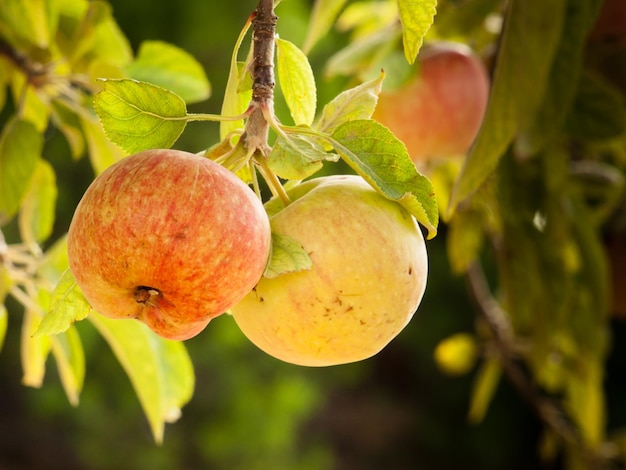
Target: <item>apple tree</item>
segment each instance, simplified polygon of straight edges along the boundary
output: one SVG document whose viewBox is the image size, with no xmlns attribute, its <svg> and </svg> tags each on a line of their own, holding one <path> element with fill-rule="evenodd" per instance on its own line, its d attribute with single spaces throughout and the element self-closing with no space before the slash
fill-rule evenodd
<svg viewBox="0 0 626 470">
<path fill-rule="evenodd" d="M 626 463 L 625 435 L 609 431 L 604 383 L 613 317 L 626 309 L 620 300 L 626 281 L 623 265 L 626 242 L 624 179 L 626 164 L 626 24 L 614 0 L 567 0 L 371 1 L 317 0 L 312 3 L 305 41 L 300 45 L 275 34 L 281 2 L 262 0 L 246 19 L 233 48 L 220 113 L 192 113 L 188 106 L 206 100 L 212 89 L 201 63 L 185 51 L 160 40 L 145 41 L 135 54 L 106 1 L 68 0 L 3 0 L 0 4 L 0 105 L 3 109 L 0 162 L 0 345 L 8 328 L 8 299 L 21 305 L 23 384 L 39 388 L 52 355 L 69 401 L 77 405 L 89 364 L 75 323 L 89 321 L 104 338 L 129 377 L 157 442 L 162 442 L 165 423 L 175 421 L 194 392 L 194 366 L 183 341 L 170 340 L 201 336 L 215 314 L 230 315 L 255 345 L 283 361 L 306 365 L 334 365 L 370 358 L 398 335 L 415 313 L 426 287 L 428 240 L 444 237 L 452 275 L 465 278 L 475 304 L 475 330 L 442 338 L 432 355 L 442 371 L 454 375 L 474 373 L 467 419 L 480 423 L 501 380 L 510 382 L 543 424 L 542 459 L 562 458 L 571 469 Z M 95 178 L 76 214 L 70 234 L 54 232 L 56 199 L 63 182 L 43 155 L 49 131 L 61 133 L 76 164 L 88 159 Z M 236 179 L 264 210 L 252 217 L 226 197 L 215 200 L 200 178 L 176 177 L 179 153 L 199 168 L 215 167 Z M 345 79 L 342 91 L 319 104 L 319 81 L 308 58 L 331 31 L 341 31 L 347 39 L 345 46 L 325 57 L 324 76 Z M 189 152 L 171 151 L 189 124 L 219 127 L 219 138 Z M 219 279 L 244 279 L 244 288 L 208 316 L 190 315 L 230 288 L 213 281 L 202 266 L 217 270 Z M 239 247 L 215 261 L 225 243 L 246 229 L 260 249 L 247 252 Z M 127 165 L 136 155 L 169 155 L 168 171 L 153 173 L 151 167 Z M 413 148 L 426 138 L 430 142 L 427 155 Z M 214 241 L 211 237 L 225 219 L 229 226 Z M 198 182 L 203 198 L 189 202 Z M 182 324 L 186 334 L 162 334 Z"/>
</svg>

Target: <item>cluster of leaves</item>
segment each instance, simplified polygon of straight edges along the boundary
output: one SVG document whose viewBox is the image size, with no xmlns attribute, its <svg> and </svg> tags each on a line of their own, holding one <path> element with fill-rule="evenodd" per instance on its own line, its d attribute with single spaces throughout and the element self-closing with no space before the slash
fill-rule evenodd
<svg viewBox="0 0 626 470">
<path fill-rule="evenodd" d="M 0 225 L 8 233 L 17 217 L 17 239 L 1 243 L 0 332 L 5 337 L 7 318 L 4 300 L 12 296 L 24 306 L 22 353 L 25 385 L 41 386 L 48 356 L 53 352 L 69 402 L 77 405 L 85 374 L 85 359 L 75 322 L 87 318 L 105 339 L 130 377 L 157 442 L 162 440 L 164 424 L 178 418 L 182 406 L 192 397 L 194 383 L 193 367 L 182 343 L 163 341 L 138 322 L 115 322 L 91 313 L 68 268 L 65 237 L 51 241 L 57 187 L 53 167 L 42 157 L 45 131 L 53 126 L 63 134 L 75 160 L 88 155 L 96 175 L 125 155 L 149 148 L 170 148 L 191 120 L 221 121 L 222 142 L 210 147 L 206 153 L 237 172 L 254 156 L 238 142 L 243 133 L 251 96 L 248 61 L 238 61 L 239 50 L 249 27 L 247 23 L 235 47 L 221 116 L 187 113 L 187 104 L 206 99 L 211 89 L 201 66 L 181 49 L 159 41 L 144 42 L 135 57 L 123 33 L 118 29 L 107 2 L 83 0 L 6 1 L 0 14 L 0 81 L 13 94 L 0 103 L 10 111 L 0 142 Z M 325 162 L 341 158 L 386 196 L 401 203 L 426 226 L 431 237 L 436 234 L 438 211 L 430 181 L 416 171 L 403 144 L 381 125 L 371 120 L 383 75 L 346 91 L 326 105 L 316 120 L 316 84 L 306 56 L 294 43 L 276 38 L 278 78 L 295 126 L 283 126 L 274 115 L 268 116 L 275 135 L 263 175 L 286 180 L 300 180 L 315 174 Z M 401 2 L 412 61 L 434 16 L 434 0 L 425 15 L 421 11 L 417 23 L 407 3 Z M 268 276 L 295 269 L 288 261 L 297 259 L 297 246 L 278 239 Z M 318 36 L 332 25 L 333 17 L 320 23 L 317 9 Z M 254 169 L 238 172 L 246 181 L 254 182 Z"/>
<path fill-rule="evenodd" d="M 183 50 L 159 41 L 145 42 L 134 57 L 128 41 L 113 18 L 110 6 L 106 2 L 81 0 L 6 0 L 0 10 L 0 107 L 4 110 L 0 149 L 0 226 L 7 239 L 0 233 L 0 345 L 6 333 L 8 320 L 5 302 L 10 295 L 24 306 L 21 342 L 23 384 L 39 388 L 43 382 L 48 356 L 53 356 L 69 401 L 77 405 L 85 376 L 85 359 L 78 331 L 73 325 L 40 324 L 45 314 L 61 305 L 72 311 L 75 319 L 87 317 L 80 294 L 65 273 L 68 266 L 65 236 L 52 239 L 58 189 L 54 168 L 43 156 L 46 143 L 44 136 L 49 128 L 58 129 L 65 138 L 74 160 L 88 157 L 96 174 L 124 156 L 124 152 L 107 139 L 93 108 L 93 95 L 101 89 L 98 76 L 143 78 L 175 90 L 189 102 L 204 100 L 210 94 L 210 85 L 200 64 Z M 159 339 L 132 321 L 122 325 L 91 314 L 89 319 L 108 342 L 133 383 L 157 441 L 162 438 L 164 421 L 176 419 L 182 405 L 192 396 L 194 378 L 191 362 L 183 345 Z"/>
</svg>

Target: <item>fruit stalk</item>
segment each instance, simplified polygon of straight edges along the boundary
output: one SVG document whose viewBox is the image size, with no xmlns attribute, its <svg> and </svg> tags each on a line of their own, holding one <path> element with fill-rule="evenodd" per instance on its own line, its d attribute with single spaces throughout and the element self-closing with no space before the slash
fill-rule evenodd
<svg viewBox="0 0 626 470">
<path fill-rule="evenodd" d="M 273 116 L 273 95 L 275 83 L 274 78 L 274 54 L 277 17 L 274 12 L 274 0 L 260 0 L 252 21 L 253 35 L 253 57 L 250 66 L 250 73 L 253 81 L 252 90 L 252 99 L 250 105 L 252 111 L 248 120 L 242 138 L 249 152 L 259 151 L 263 156 L 267 156 L 269 152 L 268 135 L 270 125 L 267 118 L 268 113 Z"/>
</svg>

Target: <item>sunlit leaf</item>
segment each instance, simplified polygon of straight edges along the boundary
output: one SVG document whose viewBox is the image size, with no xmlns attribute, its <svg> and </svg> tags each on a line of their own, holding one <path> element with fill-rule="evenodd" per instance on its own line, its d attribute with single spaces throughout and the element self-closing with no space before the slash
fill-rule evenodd
<svg viewBox="0 0 626 470">
<path fill-rule="evenodd" d="M 0 20 L 8 26 L 11 31 L 18 34 L 20 38 L 35 46 L 44 49 L 48 47 L 55 34 L 58 20 L 58 10 L 56 1 L 46 0 L 2 0 L 0 11 Z"/>
<path fill-rule="evenodd" d="M 43 142 L 42 136 L 30 122 L 18 120 L 12 120 L 4 128 L 0 137 L 0 195 L 0 226 L 16 213 L 29 185 L 41 157 Z"/>
<path fill-rule="evenodd" d="M 451 207 L 455 207 L 481 185 L 497 166 L 499 160 L 511 143 L 517 131 L 529 123 L 534 117 L 541 100 L 544 96 L 553 58 L 559 42 L 563 22 L 564 0 L 559 0 L 547 3 L 540 0 L 514 0 L 508 5 L 504 29 L 501 37 L 490 97 L 483 124 L 474 144 L 468 155 L 451 197 Z"/>
<path fill-rule="evenodd" d="M 132 154 L 142 150 L 153 148 L 169 148 L 174 144 L 186 126 L 186 117 L 187 113 L 185 101 L 174 93 L 154 85 L 129 79 L 103 80 L 104 89 L 95 95 L 94 102 L 95 108 L 108 138 Z"/>
<path fill-rule="evenodd" d="M 192 103 L 202 101 L 208 98 L 210 94 L 210 85 L 202 66 L 191 54 L 173 45 L 160 41 L 144 41 L 140 46 L 137 59 L 125 67 L 128 77 L 141 81 L 150 83 L 175 92 L 188 103 Z"/>
<path fill-rule="evenodd" d="M 64 235 L 54 242 L 45 252 L 43 257 L 38 265 L 37 276 L 39 280 L 49 282 L 51 292 L 67 271 L 69 265 L 67 251 L 67 235 Z"/>
<path fill-rule="evenodd" d="M 51 118 L 55 126 L 65 137 L 70 149 L 73 159 L 77 160 L 85 153 L 85 139 L 81 130 L 81 123 L 79 118 L 74 110 L 69 108 L 63 101 L 56 100 L 52 102 L 51 109 L 52 114 Z"/>
<path fill-rule="evenodd" d="M 410 158 L 405 146 L 385 127 L 373 120 L 353 120 L 340 125 L 332 134 L 334 148 L 350 166 L 383 195 L 400 203 L 422 224 L 428 229 L 430 239 L 436 235 L 439 215 L 437 204 L 430 181 L 418 172 Z"/>
<path fill-rule="evenodd" d="M 322 166 L 324 161 L 334 161 L 338 160 L 338 156 L 327 152 L 318 141 L 305 135 L 293 134 L 289 133 L 286 138 L 280 137 L 276 142 L 268 158 L 268 163 L 271 169 L 280 177 L 289 180 L 301 180 L 317 172 Z"/>
<path fill-rule="evenodd" d="M 567 410 L 574 419 L 580 430 L 584 441 L 591 446 L 600 445 L 603 441 L 606 422 L 604 390 L 604 374 L 601 363 L 580 357 L 576 372 L 569 377 L 568 384 L 568 391 Z"/>
<path fill-rule="evenodd" d="M 80 116 L 81 127 L 84 133 L 88 149 L 88 153 L 90 161 L 96 175 L 100 174 L 107 168 L 128 154 L 120 147 L 111 142 L 106 136 L 100 122 L 96 118 L 92 119 L 86 116 Z"/>
<path fill-rule="evenodd" d="M 57 192 L 56 179 L 54 170 L 51 164 L 44 160 L 40 160 L 33 176 L 30 182 L 30 186 L 22 202 L 19 213 L 18 223 L 22 240 L 28 243 L 39 242 L 43 242 L 51 235 L 54 223 Z"/>
<path fill-rule="evenodd" d="M 46 336 L 33 336 L 38 326 L 42 317 L 38 313 L 31 309 L 27 309 L 24 314 L 21 333 L 20 352 L 22 368 L 22 383 L 27 386 L 38 388 L 42 385 L 46 369 L 45 364 L 51 348 L 51 344 L 50 339 Z"/>
<path fill-rule="evenodd" d="M 342 92 L 331 101 L 324 106 L 319 120 L 315 123 L 314 128 L 324 132 L 331 133 L 340 125 L 347 121 L 361 119 L 370 119 L 378 101 L 378 96 L 381 90 L 384 77 L 382 71 L 378 78 L 363 83 L 355 87 Z"/>
<path fill-rule="evenodd" d="M 249 73 L 247 65 L 251 59 L 252 51 L 252 47 L 248 52 L 247 60 L 244 62 L 238 62 L 238 54 L 244 38 L 251 24 L 250 19 L 245 25 L 239 35 L 233 50 L 231 57 L 229 73 L 221 109 L 221 114 L 225 116 L 239 116 L 247 109 L 251 99 L 252 94 L 250 88 L 243 86 L 243 82 L 247 81 L 246 77 Z M 244 124 L 243 120 L 231 121 L 220 121 L 220 139 L 223 140 L 233 132 L 244 128 Z"/>
<path fill-rule="evenodd" d="M 305 54 L 292 43 L 284 39 L 276 38 L 277 54 L 277 73 L 281 89 L 292 117 L 296 125 L 311 125 L 315 117 L 316 105 L 316 85 L 312 69 Z"/>
<path fill-rule="evenodd" d="M 399 31 L 397 34 L 393 31 L 381 30 L 350 42 L 347 46 L 340 50 L 329 58 L 326 64 L 325 73 L 329 76 L 345 75 L 350 76 L 360 76 L 370 72 L 372 66 L 377 63 L 394 49 L 396 37 L 399 37 Z"/>
<path fill-rule="evenodd" d="M 72 326 L 62 334 L 50 337 L 52 349 L 52 354 L 55 359 L 62 385 L 70 403 L 74 406 L 77 406 L 79 402 L 79 396 L 83 386 L 85 374 L 85 361 L 84 352 L 80 338 L 76 328 Z"/>
<path fill-rule="evenodd" d="M 474 381 L 468 415 L 469 422 L 474 424 L 482 422 L 493 397 L 496 391 L 502 375 L 502 365 L 496 358 L 488 358 L 481 364 Z"/>
<path fill-rule="evenodd" d="M 303 47 L 303 51 L 306 53 L 310 52 L 317 42 L 323 38 L 332 27 L 339 13 L 348 0 L 318 0 L 314 3 L 311 15 L 309 25 Z"/>
<path fill-rule="evenodd" d="M 437 0 L 423 0 L 419 1 L 411 0 L 397 0 L 403 33 L 403 41 L 405 56 L 409 63 L 413 63 L 422 45 L 424 37 L 432 25 L 436 14 Z"/>
<path fill-rule="evenodd" d="M 162 443 L 165 423 L 175 421 L 180 415 L 180 408 L 188 402 L 192 395 L 195 381 L 192 363 L 182 342 L 171 341 L 160 338 L 145 325 L 137 321 L 110 319 L 95 313 L 88 317 L 107 342 L 128 375 L 146 415 L 156 442 Z"/>
<path fill-rule="evenodd" d="M 451 268 L 453 272 L 458 274 L 466 272 L 469 267 L 478 257 L 486 236 L 483 219 L 478 212 L 469 207 L 468 209 L 456 212 L 454 217 L 450 220 L 448 233 L 446 238 L 447 248 Z"/>
<path fill-rule="evenodd" d="M 283 274 L 312 269 L 312 262 L 308 254 L 298 242 L 290 237 L 283 235 L 272 233 L 272 249 L 270 259 L 264 273 L 264 277 L 269 278 L 273 278 Z"/>
<path fill-rule="evenodd" d="M 47 335 L 55 335 L 65 331 L 75 322 L 82 320 L 89 315 L 91 308 L 75 281 L 74 277 L 68 268 L 59 281 L 51 295 L 48 309 L 37 329 L 34 333 L 35 337 Z"/>
</svg>

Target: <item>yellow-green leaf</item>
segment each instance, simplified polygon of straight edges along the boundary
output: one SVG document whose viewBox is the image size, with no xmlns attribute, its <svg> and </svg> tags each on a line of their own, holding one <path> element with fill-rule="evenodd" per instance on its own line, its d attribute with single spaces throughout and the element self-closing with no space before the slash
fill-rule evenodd
<svg viewBox="0 0 626 470">
<path fill-rule="evenodd" d="M 187 113 L 185 101 L 173 92 L 151 84 L 129 79 L 117 79 L 115 80 L 103 80 L 104 87 L 102 91 L 96 94 L 94 101 L 95 108 L 108 138 L 132 154 L 149 148 L 169 148 L 174 144 L 186 126 L 186 117 Z"/>
<path fill-rule="evenodd" d="M 165 423 L 174 421 L 181 415 L 181 407 L 188 402 L 192 395 L 195 381 L 192 363 L 182 342 L 171 341 L 160 338 L 144 324 L 134 320 L 119 320 L 107 318 L 96 313 L 88 317 L 107 342 L 128 375 L 146 415 L 156 442 L 162 443 Z"/>
<path fill-rule="evenodd" d="M 347 121 L 361 119 L 370 119 L 378 101 L 378 96 L 381 90 L 384 78 L 384 74 L 382 71 L 378 78 L 363 83 L 353 88 L 344 91 L 338 95 L 331 101 L 324 106 L 320 117 L 313 127 L 323 132 L 331 133 L 340 125 Z"/>
<path fill-rule="evenodd" d="M 5 126 L 0 137 L 0 225 L 6 222 L 16 213 L 27 190 L 31 179 L 41 157 L 43 142 L 42 136 L 30 122 L 14 119 Z"/>
<path fill-rule="evenodd" d="M 8 324 L 8 313 L 6 307 L 4 303 L 0 303 L 0 352 L 3 346 L 6 335 Z"/>
<path fill-rule="evenodd" d="M 38 388 L 42 385 L 45 374 L 45 364 L 49 354 L 51 346 L 50 339 L 46 336 L 33 336 L 41 320 L 41 316 L 33 310 L 28 309 L 25 311 L 22 325 L 20 349 L 22 369 L 22 383 L 27 386 Z"/>
<path fill-rule="evenodd" d="M 283 235 L 272 233 L 272 249 L 270 259 L 264 273 L 264 277 L 269 278 L 273 278 L 283 274 L 312 269 L 312 262 L 308 254 L 298 242 L 290 237 Z"/>
<path fill-rule="evenodd" d="M 35 337 L 47 335 L 55 335 L 66 331 L 74 322 L 82 320 L 88 316 L 91 310 L 90 306 L 76 283 L 71 271 L 67 269 L 59 281 L 51 295 L 48 311 L 44 316 L 42 320 L 34 334 Z"/>
<path fill-rule="evenodd" d="M 293 119 L 296 125 L 311 125 L 315 117 L 316 105 L 316 85 L 312 69 L 306 56 L 300 49 L 291 42 L 281 39 L 276 39 L 277 55 L 277 72 L 280 86 Z"/>
<path fill-rule="evenodd" d="M 339 13 L 348 0 L 318 0 L 314 2 L 306 38 L 302 49 L 306 54 L 314 47 L 316 43 L 326 35 L 333 25 Z"/>
<path fill-rule="evenodd" d="M 162 41 L 144 41 L 140 46 L 137 58 L 124 68 L 129 77 L 137 80 L 151 83 L 172 91 L 176 93 L 188 103 L 203 101 L 209 97 L 211 88 L 202 65 L 189 53 L 175 46 Z"/>
<path fill-rule="evenodd" d="M 387 128 L 373 120 L 352 120 L 341 125 L 333 132 L 331 143 L 347 164 L 350 166 L 384 196 L 401 204 L 422 224 L 428 229 L 428 238 L 432 238 L 436 235 L 439 216 L 438 208 L 432 185 L 428 178 L 418 172 L 410 158 L 404 144 L 391 133 Z"/>
<path fill-rule="evenodd" d="M 403 43 L 406 60 L 410 63 L 413 63 L 422 45 L 424 37 L 432 25 L 436 14 L 437 0 L 397 0 L 403 34 Z"/>
<path fill-rule="evenodd" d="M 515 137 L 516 132 L 531 122 L 545 93 L 552 62 L 559 42 L 563 22 L 564 0 L 546 2 L 539 0 L 512 0 L 508 6 L 504 29 L 501 37 L 490 97 L 484 120 L 475 142 L 467 157 L 451 196 L 450 206 L 454 208 L 481 185 L 497 166 L 500 159 Z"/>
<path fill-rule="evenodd" d="M 100 174 L 107 168 L 128 154 L 120 147 L 111 142 L 105 135 L 101 122 L 96 119 L 89 116 L 80 116 L 81 127 L 84 133 L 88 149 L 89 158 L 93 169 L 96 175 Z"/>
<path fill-rule="evenodd" d="M 85 361 L 84 352 L 80 338 L 76 328 L 72 326 L 65 333 L 50 337 L 52 349 L 52 354 L 55 359 L 62 385 L 70 403 L 74 406 L 78 406 L 79 396 L 83 386 L 85 374 Z"/>
<path fill-rule="evenodd" d="M 46 160 L 39 160 L 38 165 L 30 182 L 30 186 L 21 204 L 18 221 L 21 236 L 23 241 L 27 243 L 37 243 L 45 241 L 52 233 L 55 216 L 55 208 L 57 193 L 56 179 L 53 167 Z"/>
<path fill-rule="evenodd" d="M 289 180 L 301 180 L 313 174 L 322 168 L 324 161 L 337 161 L 339 157 L 336 154 L 328 153 L 316 139 L 302 134 L 291 133 L 277 139 L 268 158 L 268 163 L 271 169 L 280 177 Z"/>
<path fill-rule="evenodd" d="M 468 415 L 468 420 L 474 424 L 480 423 L 484 418 L 490 403 L 496 391 L 502 375 L 502 365 L 497 359 L 489 358 L 483 363 L 479 369 L 474 382 L 473 387 Z"/>
</svg>

